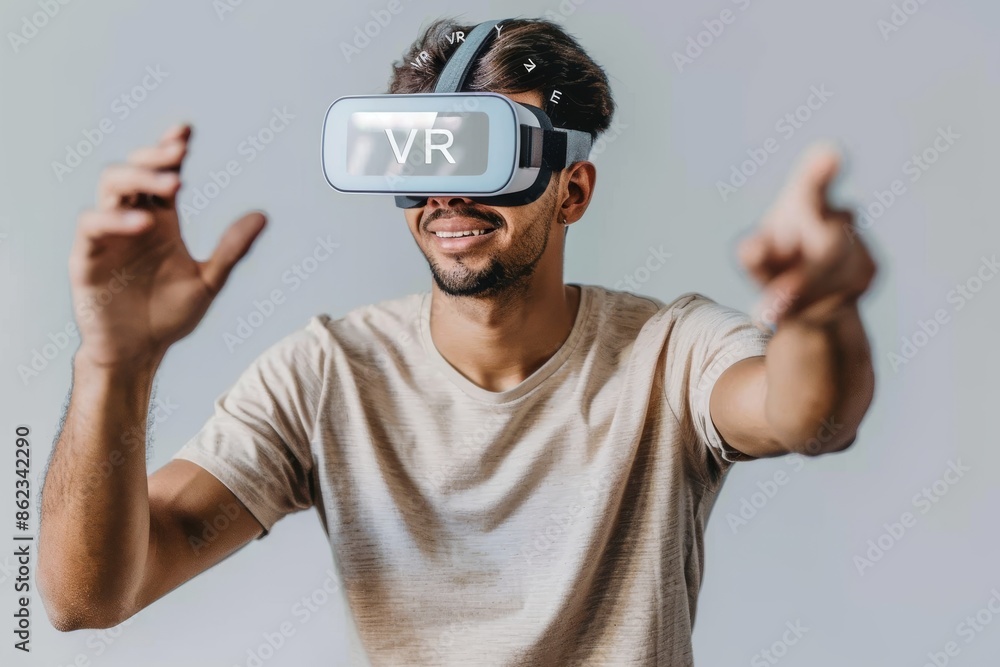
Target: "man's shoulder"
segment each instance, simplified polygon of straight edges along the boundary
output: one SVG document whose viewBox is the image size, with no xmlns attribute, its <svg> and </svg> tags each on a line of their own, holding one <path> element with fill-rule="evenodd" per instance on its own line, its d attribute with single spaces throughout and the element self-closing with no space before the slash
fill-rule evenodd
<svg viewBox="0 0 1000 667">
<path fill-rule="evenodd" d="M 405 347 L 419 336 L 419 324 L 424 293 L 414 293 L 352 308 L 342 315 L 336 316 L 321 312 L 310 316 L 307 321 L 282 337 L 259 355 L 255 363 L 268 367 L 300 368 L 304 366 L 316 371 L 336 359 L 346 359 L 363 362 L 391 347 Z"/>
<path fill-rule="evenodd" d="M 327 313 L 322 313 L 312 316 L 304 329 L 330 343 L 353 347 L 381 340 L 416 334 L 426 292 L 419 292 L 385 299 L 373 303 L 356 306 L 339 316 L 333 316 Z"/>
<path fill-rule="evenodd" d="M 620 318 L 624 316 L 648 320 L 674 320 L 696 311 L 714 312 L 721 310 L 729 310 L 709 297 L 697 292 L 685 292 L 668 300 L 648 295 L 596 285 L 588 286 L 598 294 L 597 298 L 607 316 Z"/>
<path fill-rule="evenodd" d="M 621 348 L 625 341 L 646 341 L 651 348 L 658 348 L 670 341 L 681 348 L 690 347 L 700 340 L 709 339 L 735 329 L 741 329 L 752 323 L 751 317 L 739 310 L 726 306 L 699 292 L 689 291 L 664 299 L 622 290 L 594 286 L 598 313 L 592 320 L 592 325 L 596 330 L 595 336 L 606 344 Z"/>
</svg>

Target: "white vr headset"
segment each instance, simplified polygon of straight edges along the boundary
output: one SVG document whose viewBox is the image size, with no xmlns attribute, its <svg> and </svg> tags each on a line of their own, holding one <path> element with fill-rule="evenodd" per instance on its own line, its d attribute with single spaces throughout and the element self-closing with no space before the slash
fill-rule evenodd
<svg viewBox="0 0 1000 667">
<path fill-rule="evenodd" d="M 474 64 L 503 22 L 491 21 L 477 25 L 449 59 L 436 84 L 435 93 L 352 96 L 341 97 L 331 105 L 325 117 L 322 138 L 322 167 L 328 183 L 339 192 L 395 195 L 396 206 L 407 209 L 425 205 L 428 196 L 466 196 L 486 205 L 513 206 L 534 202 L 546 189 L 552 173 L 589 157 L 593 137 L 587 132 L 554 127 L 543 109 L 513 101 L 496 93 L 460 93 Z"/>
</svg>

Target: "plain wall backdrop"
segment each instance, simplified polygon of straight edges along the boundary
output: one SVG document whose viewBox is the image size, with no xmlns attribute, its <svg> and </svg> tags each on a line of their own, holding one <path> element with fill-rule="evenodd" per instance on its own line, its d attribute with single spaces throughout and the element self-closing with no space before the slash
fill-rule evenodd
<svg viewBox="0 0 1000 667">
<path fill-rule="evenodd" d="M 877 395 L 852 450 L 814 460 L 778 459 L 736 465 L 718 501 L 706 537 L 707 563 L 694 636 L 697 665 L 763 665 L 765 648 L 789 667 L 923 665 L 952 642 L 949 665 L 980 666 L 1000 655 L 1000 620 L 986 605 L 1000 591 L 996 421 L 1000 282 L 994 262 L 1000 247 L 995 205 L 1000 108 L 1000 5 L 990 1 L 844 0 L 840 2 L 735 0 L 688 3 L 558 0 L 537 2 L 371 1 L 348 3 L 248 0 L 160 3 L 4 0 L 0 13 L 0 264 L 3 268 L 0 351 L 0 497 L 13 524 L 14 426 L 30 425 L 36 493 L 66 401 L 75 339 L 60 334 L 72 320 L 66 265 L 78 212 L 92 204 L 100 170 L 184 119 L 196 128 L 179 202 L 204 208 L 186 220 L 183 231 L 195 257 L 205 258 L 231 220 L 253 207 L 269 213 L 269 226 L 195 332 L 169 352 L 156 379 L 158 408 L 149 469 L 160 467 L 205 422 L 214 400 L 260 352 L 322 311 L 338 317 L 356 306 L 430 288 L 430 274 L 391 198 L 341 195 L 325 184 L 319 162 L 320 129 L 328 104 L 341 95 L 384 92 L 392 64 L 431 19 L 458 14 L 470 22 L 521 16 L 554 17 L 607 69 L 619 107 L 614 130 L 593 157 L 599 173 L 595 201 L 567 238 L 566 280 L 614 286 L 631 275 L 643 293 L 667 300 L 691 290 L 749 312 L 758 292 L 735 260 L 735 242 L 755 225 L 805 146 L 815 139 L 832 138 L 843 147 L 848 165 L 836 190 L 842 202 L 869 210 L 860 230 L 881 264 L 877 283 L 862 304 L 877 367 Z M 12 648 L 13 547 L 0 547 L 1 663 L 9 665 L 246 666 L 267 635 L 289 620 L 295 632 L 263 665 L 347 665 L 345 608 L 334 596 L 303 617 L 293 607 L 322 589 L 333 559 L 314 510 L 288 517 L 270 534 L 164 598 L 113 632 L 58 633 L 47 623 L 38 594 L 33 596 L 33 650 L 28 656 Z M 225 339 L 276 288 L 286 297 L 246 340 L 234 347 Z M 282 276 L 314 251 L 321 237 L 340 246 L 297 286 Z M 260 152 L 241 143 L 267 126 L 277 112 L 285 127 Z M 662 269 L 644 272 L 652 247 L 672 255 Z M 724 197 L 717 183 L 733 179 L 733 168 L 753 173 Z M 97 145 L 66 168 L 67 148 L 83 142 Z M 230 160 L 242 169 L 222 187 L 210 186 Z M 766 163 L 740 166 L 772 138 Z"/>
</svg>

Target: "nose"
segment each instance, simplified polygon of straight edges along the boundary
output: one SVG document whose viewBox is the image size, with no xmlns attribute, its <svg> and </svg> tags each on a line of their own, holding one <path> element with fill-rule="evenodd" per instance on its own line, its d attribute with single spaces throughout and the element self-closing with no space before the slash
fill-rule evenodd
<svg viewBox="0 0 1000 667">
<path fill-rule="evenodd" d="M 470 198 L 457 196 L 442 196 L 438 197 L 428 197 L 426 205 L 427 208 L 435 209 L 450 208 L 464 205 L 469 206 L 474 205 L 474 201 Z"/>
</svg>

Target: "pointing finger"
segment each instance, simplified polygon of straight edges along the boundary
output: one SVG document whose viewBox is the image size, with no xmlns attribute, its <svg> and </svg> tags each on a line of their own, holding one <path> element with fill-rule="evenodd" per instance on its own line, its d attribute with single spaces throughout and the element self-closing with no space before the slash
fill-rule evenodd
<svg viewBox="0 0 1000 667">
<path fill-rule="evenodd" d="M 192 127 L 186 123 L 180 123 L 171 127 L 162 135 L 159 143 L 162 145 L 170 143 L 178 140 L 185 141 L 190 138 L 192 131 Z"/>
<path fill-rule="evenodd" d="M 800 160 L 786 186 L 786 194 L 812 210 L 823 211 L 827 209 L 827 190 L 839 171 L 841 160 L 840 153 L 832 143 L 822 142 L 809 147 Z"/>
</svg>

